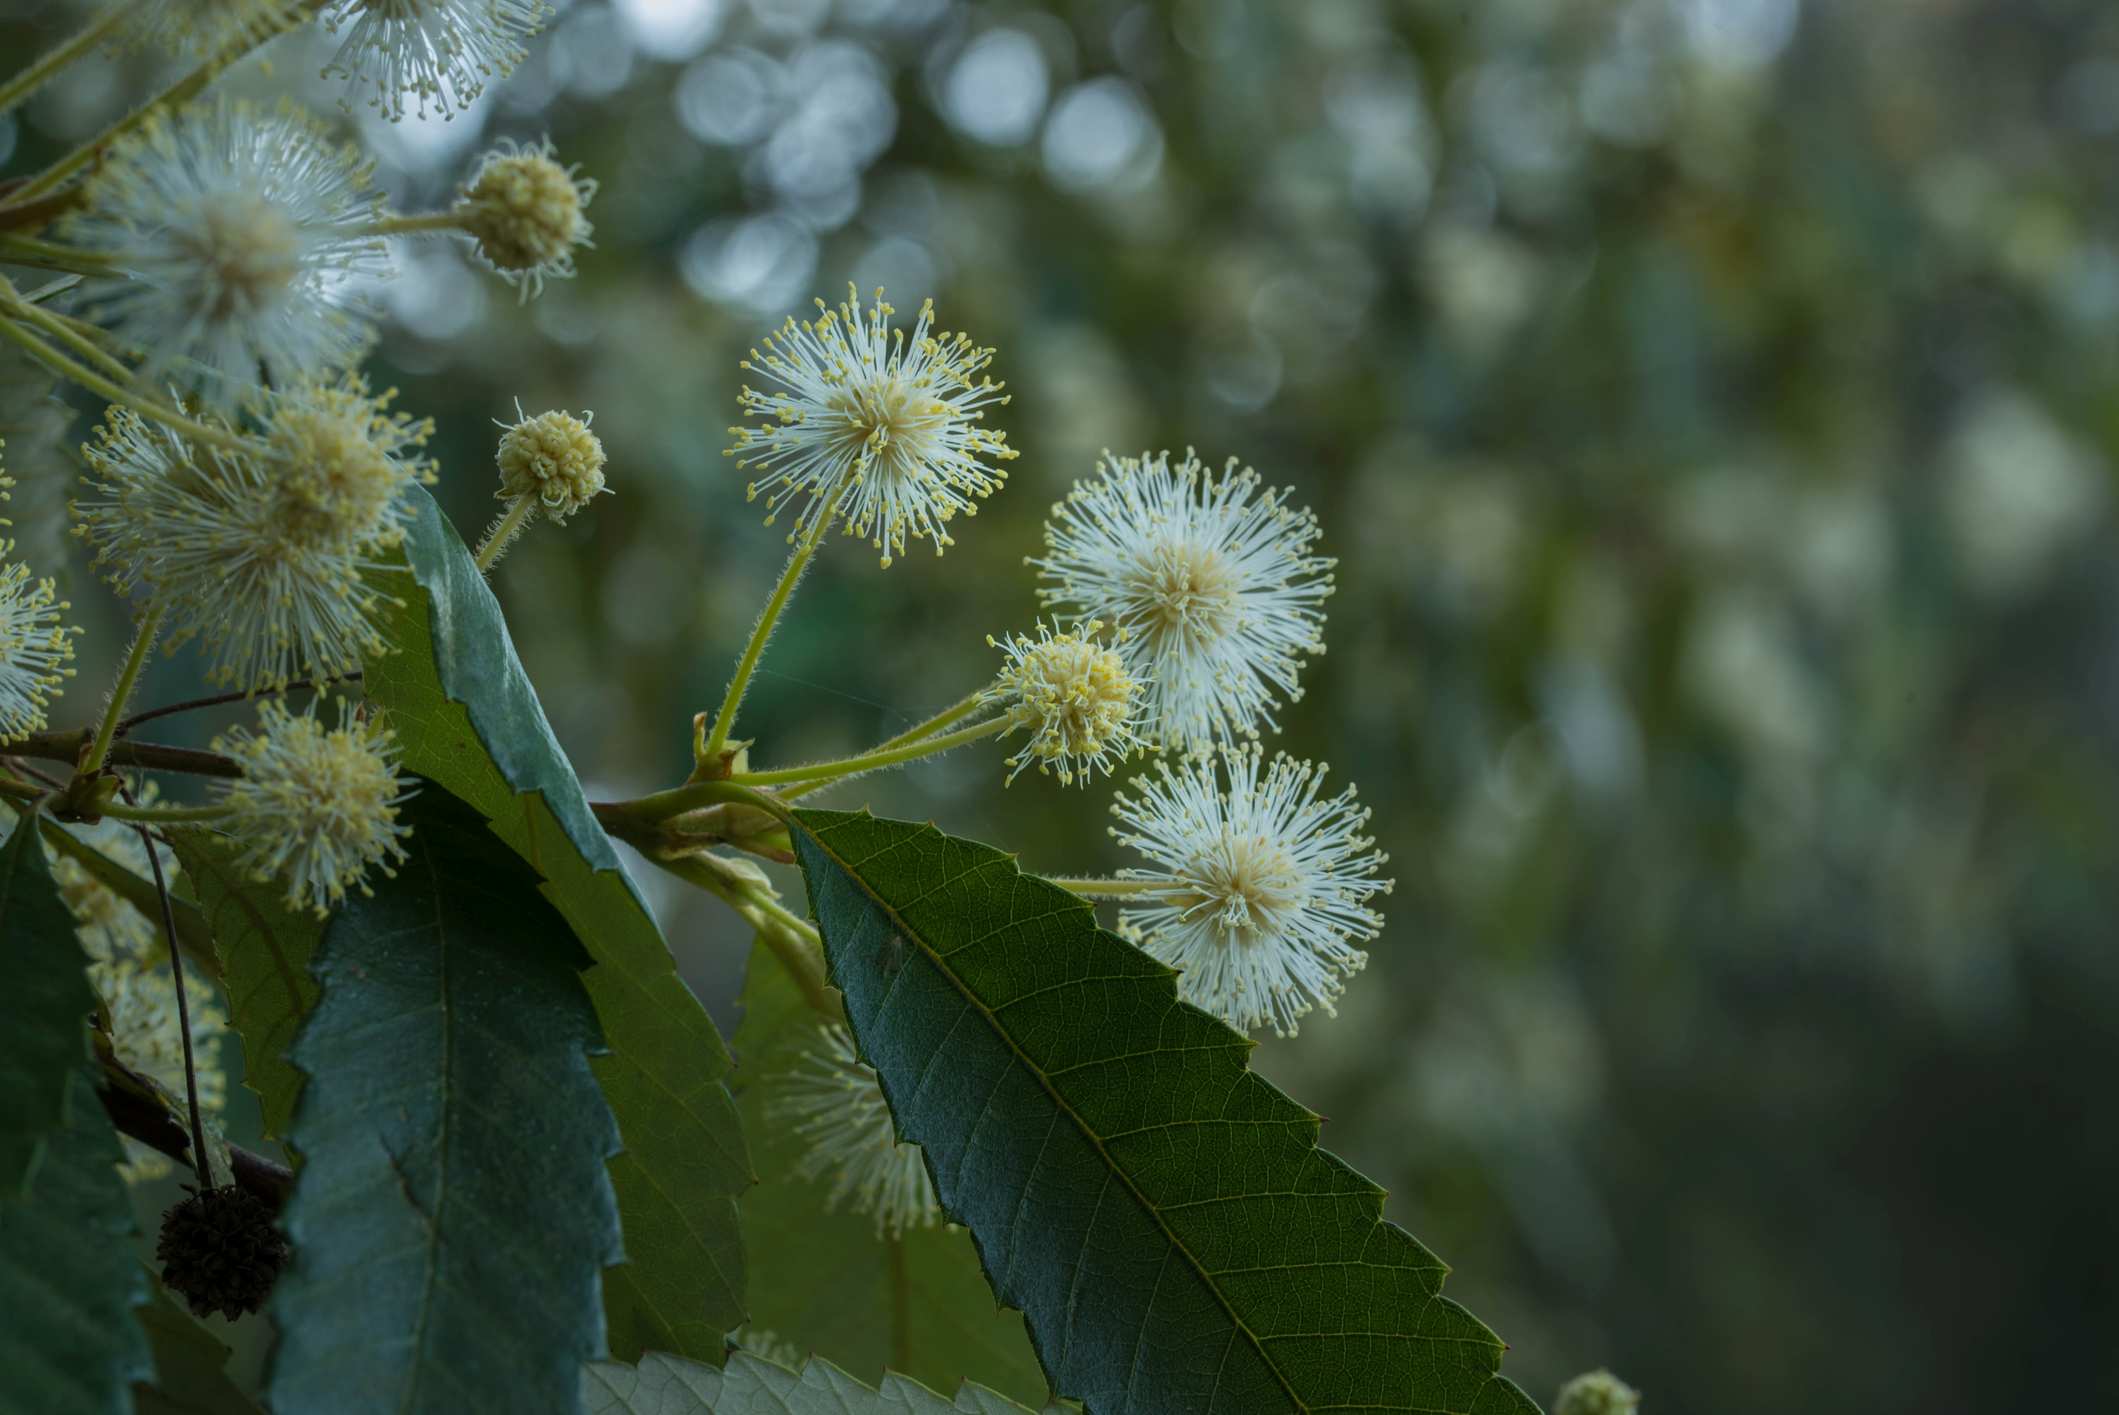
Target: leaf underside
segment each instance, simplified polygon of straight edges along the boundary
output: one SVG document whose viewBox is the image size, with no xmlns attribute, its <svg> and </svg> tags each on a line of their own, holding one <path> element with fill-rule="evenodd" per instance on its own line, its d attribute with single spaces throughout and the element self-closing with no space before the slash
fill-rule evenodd
<svg viewBox="0 0 2119 1415">
<path fill-rule="evenodd" d="M 567 923 L 535 894 L 536 874 L 489 833 L 481 816 L 430 784 L 408 806 L 410 858 L 368 898 L 351 897 L 327 927 L 314 960 L 322 995 L 292 1050 L 307 1077 L 291 1136 L 307 1160 L 282 1223 L 295 1253 L 270 1306 L 281 1335 L 269 1382 L 274 1409 L 304 1412 L 542 1412 L 574 1409 L 582 1364 L 606 1354 L 598 1274 L 620 1256 L 617 1217 L 604 1165 L 618 1135 L 587 1062 L 599 1034 L 578 971 L 584 959 Z"/>
<path fill-rule="evenodd" d="M 873 1219 L 842 1206 L 829 1210 L 830 1180 L 798 1176 L 802 1145 L 771 1113 L 774 1079 L 819 1045 L 823 1022 L 770 948 L 754 945 L 742 997 L 742 1023 L 733 1040 L 740 1063 L 737 1099 L 762 1182 L 741 1200 L 747 1255 L 755 1271 L 770 1276 L 752 1291 L 751 1325 L 798 1351 L 823 1353 L 860 1380 L 875 1381 L 892 1370 L 939 1390 L 970 1380 L 1024 1400 L 1043 1400 L 1047 1387 L 1019 1314 L 999 1309 L 965 1231 L 949 1226 L 911 1228 L 895 1239 L 878 1237 Z"/>
<path fill-rule="evenodd" d="M 604 1363 L 590 1366 L 584 1376 L 584 1404 L 588 1415 L 964 1415 L 1030 1415 L 1029 1409 L 986 1389 L 966 1383 L 951 1402 L 918 1383 L 895 1374 L 886 1375 L 878 1388 L 868 1387 L 827 1362 L 812 1358 L 797 1373 L 743 1352 L 729 1357 L 725 1371 L 673 1357 L 651 1355 L 635 1367 Z"/>
<path fill-rule="evenodd" d="M 308 968 L 324 924 L 312 912 L 288 906 L 279 882 L 257 882 L 235 862 L 240 849 L 232 839 L 201 828 L 169 831 L 169 839 L 212 932 L 231 1021 L 244 1047 L 244 1082 L 258 1096 L 265 1133 L 277 1137 L 287 1136 L 304 1078 L 286 1057 L 301 1023 L 315 1003 L 317 988 Z"/>
<path fill-rule="evenodd" d="M 1177 998 L 1170 969 L 1096 924 L 1088 903 L 1019 869 L 1011 855 L 922 826 L 839 812 L 802 810 L 793 836 L 831 967 L 864 1058 L 878 1070 L 901 1136 L 921 1144 L 945 1209 L 971 1230 L 997 1295 L 1023 1312 L 1053 1388 L 1101 1413 L 1399 1410 L 1489 1415 L 1537 1409 L 1497 1368 L 1503 1344 L 1469 1313 L 1439 1294 L 1446 1266 L 1382 1214 L 1383 1191 L 1318 1145 L 1320 1121 L 1247 1068 L 1248 1040 Z"/>
<path fill-rule="evenodd" d="M 85 1028 L 96 1003 L 70 913 L 50 873 L 35 814 L 24 811 L 0 852 L 0 959 L 5 959 L 5 979 L 0 991 L 0 1147 L 0 1197 L 20 1197 L 34 1181 L 34 1171 L 45 1143 L 65 1122 L 68 1093 L 85 1057 Z"/>
<path fill-rule="evenodd" d="M 586 945 L 596 964 L 584 977 L 610 1052 L 591 1063 L 623 1135 L 624 1149 L 610 1164 L 630 1258 L 603 1278 L 611 1350 L 625 1360 L 655 1348 L 718 1363 L 727 1333 L 745 1320 L 745 1276 L 735 1197 L 754 1181 L 726 1078 L 732 1059 L 710 1019 L 678 974 L 666 944 L 597 822 L 520 665 L 499 608 L 463 544 L 426 492 L 414 489 L 414 514 L 403 550 L 410 570 L 386 576 L 384 587 L 404 601 L 383 627 L 397 651 L 368 661 L 362 691 L 386 710 L 404 748 L 403 764 L 478 808 L 498 835 L 545 877 L 544 892 Z"/>
</svg>

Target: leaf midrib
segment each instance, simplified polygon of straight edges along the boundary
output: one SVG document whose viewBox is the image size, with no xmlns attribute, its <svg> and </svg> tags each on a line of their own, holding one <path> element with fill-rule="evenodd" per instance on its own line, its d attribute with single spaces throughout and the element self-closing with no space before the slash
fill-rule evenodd
<svg viewBox="0 0 2119 1415">
<path fill-rule="evenodd" d="M 1110 1174 L 1117 1178 L 1186 1260 L 1238 1330 L 1257 1353 L 1299 1411 L 1310 1410 L 1253 1331 L 1232 1306 L 1195 1254 L 1163 1219 L 1160 1207 L 1149 1201 L 1105 1147 L 1100 1136 L 1048 1080 L 1042 1068 L 1036 1065 L 999 1024 L 994 1013 L 968 988 L 942 956 L 927 943 L 923 932 L 910 928 L 898 910 L 883 900 L 856 870 L 797 814 L 794 818 L 814 845 L 863 893 L 897 925 L 900 935 L 914 941 L 971 1007 L 975 1008 L 997 1036 L 1091 1145 Z M 895 842 L 870 860 L 879 859 L 900 847 Z"/>
</svg>

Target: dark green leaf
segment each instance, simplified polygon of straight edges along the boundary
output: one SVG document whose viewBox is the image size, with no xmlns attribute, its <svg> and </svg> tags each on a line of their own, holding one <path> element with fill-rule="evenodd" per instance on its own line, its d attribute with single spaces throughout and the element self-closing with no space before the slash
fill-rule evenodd
<svg viewBox="0 0 2119 1415">
<path fill-rule="evenodd" d="M 612 1352 L 628 1360 L 653 1347 L 718 1362 L 725 1332 L 744 1320 L 744 1267 L 734 1199 L 753 1181 L 741 1131 L 725 1082 L 731 1059 L 710 1019 L 677 974 L 666 944 L 593 816 L 515 654 L 498 606 L 461 542 L 425 492 L 415 492 L 416 513 L 405 548 L 411 571 L 389 587 L 406 601 L 386 629 L 399 651 L 368 663 L 363 690 L 386 709 L 405 746 L 405 764 L 477 807 L 501 837 L 545 876 L 545 891 L 596 959 L 585 980 L 610 1050 L 593 1066 L 620 1127 L 626 1150 L 611 1162 L 630 1261 L 605 1276 L 605 1296 Z"/>
<path fill-rule="evenodd" d="M 1382 1215 L 1383 1191 L 1317 1145 L 1321 1122 L 1247 1068 L 1248 1040 L 1176 998 L 1171 970 L 1097 925 L 1085 901 L 1019 871 L 1011 855 L 922 826 L 836 812 L 798 811 L 794 838 L 832 970 L 864 1057 L 877 1068 L 902 1136 L 922 1145 L 945 1209 L 971 1229 L 997 1294 L 1023 1311 L 1053 1387 L 1095 1412 L 1267 1412 L 1347 1408 L 1500 1414 L 1537 1408 L 1497 1371 L 1503 1344 L 1471 1315 L 1439 1294 L 1445 1265 Z"/>
<path fill-rule="evenodd" d="M 0 1400 L 0 1411 L 39 1415 L 123 1415 L 133 1409 L 131 1386 L 152 1373 L 148 1342 L 131 1309 L 145 1298 L 146 1280 L 135 1251 L 137 1232 L 129 1195 L 116 1169 L 122 1155 L 115 1132 L 97 1100 L 75 1030 L 76 1054 L 65 1097 L 64 1125 L 51 1133 L 27 1194 L 0 1199 Z M 14 1040 L 0 1034 L 0 1047 Z"/>
<path fill-rule="evenodd" d="M 232 1022 L 244 1046 L 244 1083 L 258 1095 L 265 1132 L 279 1138 L 288 1134 L 303 1076 L 285 1057 L 299 1027 L 316 999 L 316 986 L 308 967 L 324 924 L 309 911 L 289 907 L 278 882 L 255 882 L 237 863 L 235 842 L 204 829 L 171 830 L 170 840 L 213 934 Z"/>
<path fill-rule="evenodd" d="M 24 811 L 0 853 L 0 957 L 6 960 L 7 977 L 0 991 L 0 1147 L 0 1196 L 17 1197 L 29 1189 L 44 1142 L 61 1127 L 71 1079 L 84 1062 L 85 1027 L 96 1006 L 72 918 L 45 862 L 36 815 Z"/>
<path fill-rule="evenodd" d="M 307 1077 L 291 1135 L 306 1161 L 283 1222 L 295 1254 L 270 1306 L 282 1334 L 269 1381 L 272 1405 L 286 1412 L 558 1412 L 572 1408 L 582 1363 L 605 1355 L 599 1271 L 620 1257 L 617 1219 L 604 1163 L 618 1135 L 586 1061 L 600 1039 L 577 969 L 585 962 L 566 922 L 536 894 L 537 875 L 488 832 L 480 815 L 430 784 L 405 808 L 410 858 L 368 898 L 351 897 L 327 926 L 313 962 L 322 993 L 292 1052 Z"/>
<path fill-rule="evenodd" d="M 1027 1409 L 991 1391 L 972 1385 L 962 1386 L 953 1402 L 900 1375 L 885 1375 L 879 1388 L 868 1387 L 825 1361 L 811 1358 L 798 1373 L 742 1352 L 731 1356 L 724 1371 L 679 1358 L 651 1355 L 635 1367 L 604 1363 L 589 1367 L 584 1378 L 587 1415 L 963 1415 L 1031 1415 Z"/>
<path fill-rule="evenodd" d="M 150 1277 L 150 1302 L 137 1314 L 152 1346 L 155 1381 L 134 1388 L 136 1415 L 257 1415 L 258 1407 L 225 1372 L 230 1350 L 170 1298 L 159 1282 Z"/>
<path fill-rule="evenodd" d="M 743 1020 L 734 1042 L 740 1060 L 738 1101 L 761 1180 L 741 1201 L 747 1253 L 752 1268 L 751 1323 L 794 1349 L 823 1353 L 863 1380 L 878 1380 L 890 1369 L 941 1390 L 970 1379 L 1023 1399 L 1043 1400 L 1047 1386 L 1018 1314 L 998 1308 L 965 1230 L 953 1227 L 912 1228 L 897 1238 L 878 1237 L 873 1219 L 846 1209 L 828 1210 L 829 1181 L 797 1176 L 802 1146 L 769 1113 L 774 1078 L 818 1045 L 823 1021 L 770 949 L 761 944 L 753 948 L 743 995 Z"/>
</svg>

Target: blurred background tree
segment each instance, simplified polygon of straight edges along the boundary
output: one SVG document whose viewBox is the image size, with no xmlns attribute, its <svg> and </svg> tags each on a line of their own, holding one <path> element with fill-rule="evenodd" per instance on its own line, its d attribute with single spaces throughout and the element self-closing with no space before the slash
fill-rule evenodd
<svg viewBox="0 0 2119 1415">
<path fill-rule="evenodd" d="M 1970 1411 L 2119 1404 L 2118 1140 L 2106 1095 L 2119 1068 L 2119 579 L 2111 527 L 2119 397 L 2119 12 L 2099 0 L 1052 0 L 575 0 L 513 77 L 452 121 L 360 122 L 399 204 L 439 204 L 491 136 L 550 137 L 603 186 L 580 276 L 525 306 L 438 238 L 372 294 L 393 318 L 375 370 L 440 425 L 443 503 L 468 532 L 493 515 L 492 421 L 524 408 L 594 409 L 617 493 L 563 529 L 533 531 L 495 575 L 525 661 L 593 792 L 625 794 L 672 782 L 781 554 L 722 457 L 744 350 L 788 312 L 876 284 L 999 347 L 1014 475 L 940 564 L 914 554 L 886 573 L 857 545 L 825 558 L 753 693 L 774 761 L 858 748 L 954 699 L 996 667 L 983 636 L 1029 626 L 1041 517 L 1103 447 L 1240 456 L 1317 508 L 1340 566 L 1330 641 L 1279 741 L 1360 783 L 1399 879 L 1386 933 L 1340 1012 L 1258 1052 L 1260 1066 L 1330 1118 L 1326 1142 L 1393 1189 L 1393 1213 L 1459 1268 L 1450 1288 L 1514 1343 L 1508 1370 L 1534 1393 L 1608 1363 L 1665 1411 Z M 1074 873 L 1112 864 L 1102 793 L 1027 777 L 1004 802 L 990 752 L 840 789 L 833 798 L 1019 845 L 1029 867 Z M 72 451 L 18 367 L 0 399 L 25 551 L 54 570 Z M 77 142 L 166 61 L 80 66 L 0 136 L 27 158 Z M 745 938 L 643 869 L 700 994 L 728 1022 Z M 63 572 L 88 624 L 81 682 L 123 645 L 116 616 L 76 554 Z M 79 19 L 72 0 L 4 0 L 0 44 L 27 54 Z M 264 92 L 322 67 L 311 33 L 271 48 Z"/>
</svg>

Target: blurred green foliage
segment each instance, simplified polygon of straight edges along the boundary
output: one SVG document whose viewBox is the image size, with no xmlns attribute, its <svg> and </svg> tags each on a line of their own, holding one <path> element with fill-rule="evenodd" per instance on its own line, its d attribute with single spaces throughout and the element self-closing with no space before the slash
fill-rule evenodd
<svg viewBox="0 0 2119 1415">
<path fill-rule="evenodd" d="M 1509 1371 L 1535 1393 L 1607 1364 L 1662 1410 L 1978 1412 L 2119 1402 L 2114 1271 L 2119 980 L 2110 920 L 2119 882 L 2119 594 L 2110 521 L 2119 422 L 2119 12 L 2096 0 L 1193 0 L 1027 4 L 897 0 L 577 0 L 509 83 L 454 122 L 362 127 L 400 203 L 438 203 L 491 134 L 545 134 L 603 185 L 580 275 L 526 306 L 440 241 L 416 247 L 378 299 L 393 315 L 376 374 L 441 423 L 442 501 L 467 532 L 490 516 L 492 419 L 550 406 L 595 411 L 617 493 L 562 530 L 534 530 L 495 576 L 523 656 L 591 790 L 616 795 L 670 782 L 782 555 L 722 457 L 744 350 L 788 311 L 874 283 L 999 347 L 1014 477 L 940 563 L 843 546 L 808 581 L 748 709 L 761 762 L 860 747 L 954 699 L 995 667 L 983 636 L 1029 626 L 1041 516 L 1103 446 L 1240 456 L 1317 508 L 1341 565 L 1329 640 L 1277 742 L 1359 782 L 1399 876 L 1386 931 L 1341 1012 L 1257 1053 L 1265 1071 L 1331 1119 L 1326 1142 L 1394 1190 L 1393 1213 L 1459 1267 L 1450 1289 L 1512 1341 Z M 834 793 L 1020 850 L 1033 869 L 1109 866 L 1102 793 L 1028 779 L 1004 794 L 992 753 L 970 753 Z M 155 63 L 139 54 L 48 95 L 0 145 L 57 147 L 87 132 Z M 695 986 L 726 1018 L 747 940 L 703 901 L 658 895 Z M 7 48 L 58 32 L 73 7 L 14 0 Z M 85 685 L 121 645 L 77 560 L 73 596 L 106 630 L 83 654 Z M 260 90 L 316 73 L 315 51 L 286 40 Z"/>
</svg>

